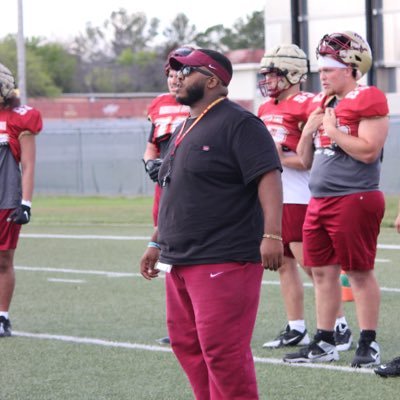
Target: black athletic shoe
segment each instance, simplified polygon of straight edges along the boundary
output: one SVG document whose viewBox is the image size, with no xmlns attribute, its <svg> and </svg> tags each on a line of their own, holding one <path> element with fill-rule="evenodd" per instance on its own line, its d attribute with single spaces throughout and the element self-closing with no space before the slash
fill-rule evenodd
<svg viewBox="0 0 400 400">
<path fill-rule="evenodd" d="M 352 345 L 352 341 L 353 339 L 351 330 L 346 326 L 341 326 L 341 324 L 339 324 L 336 328 L 334 332 L 334 337 L 337 351 L 346 351 L 350 349 Z"/>
<path fill-rule="evenodd" d="M 374 369 L 374 372 L 378 375 L 385 378 L 390 377 L 400 377 L 400 357 L 396 357 L 398 358 L 395 358 L 391 361 L 385 364 L 383 364 Z"/>
<path fill-rule="evenodd" d="M 355 355 L 351 364 L 352 367 L 369 367 L 380 364 L 380 351 L 378 343 L 376 341 L 372 341 L 360 340 L 357 347 Z"/>
<path fill-rule="evenodd" d="M 0 337 L 7 337 L 11 336 L 11 325 L 10 320 L 5 318 L 4 316 L 0 316 Z"/>
<path fill-rule="evenodd" d="M 289 353 L 284 356 L 283 361 L 290 363 L 300 363 L 323 362 L 328 362 L 335 361 L 339 360 L 339 355 L 335 345 L 326 342 L 321 340 L 317 341 L 313 340 L 309 345 L 302 348 L 296 353 Z"/>
<path fill-rule="evenodd" d="M 294 346 L 298 345 L 302 346 L 307 345 L 311 342 L 308 335 L 307 330 L 302 333 L 294 329 L 291 330 L 288 324 L 285 329 L 279 333 L 277 337 L 274 340 L 264 343 L 262 347 L 267 348 L 278 348 L 286 346 Z"/>
<path fill-rule="evenodd" d="M 162 337 L 164 338 L 156 339 L 156 341 L 160 344 L 170 344 L 170 338 L 168 337 Z"/>
</svg>

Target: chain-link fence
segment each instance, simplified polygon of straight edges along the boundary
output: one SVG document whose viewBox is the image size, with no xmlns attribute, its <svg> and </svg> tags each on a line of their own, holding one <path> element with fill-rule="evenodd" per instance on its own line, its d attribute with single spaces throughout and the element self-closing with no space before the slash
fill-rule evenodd
<svg viewBox="0 0 400 400">
<path fill-rule="evenodd" d="M 79 195 L 136 195 L 153 194 L 154 183 L 145 175 L 142 158 L 150 128 L 150 123 L 144 119 L 131 119 L 129 120 L 102 120 L 62 121 L 45 121 L 44 129 L 37 139 L 37 164 L 35 188 L 35 192 L 40 194 Z"/>
<path fill-rule="evenodd" d="M 113 195 L 117 196 L 152 195 L 154 188 L 154 184 L 144 172 L 142 158 L 151 125 L 146 119 L 106 120 L 61 121 L 45 121 L 43 132 L 37 137 L 37 164 L 35 192 L 42 194 L 73 195 Z M 381 189 L 388 194 L 400 194 L 400 165 L 399 161 L 400 147 L 400 116 L 393 116 L 390 121 L 390 132 L 385 148 L 382 170 Z"/>
</svg>

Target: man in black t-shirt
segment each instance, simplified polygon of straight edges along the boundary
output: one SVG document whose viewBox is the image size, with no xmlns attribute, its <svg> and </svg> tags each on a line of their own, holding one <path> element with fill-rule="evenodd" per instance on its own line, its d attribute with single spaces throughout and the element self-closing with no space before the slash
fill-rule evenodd
<svg viewBox="0 0 400 400">
<path fill-rule="evenodd" d="M 172 348 L 189 379 L 196 398 L 259 399 L 253 359 L 250 344 L 258 307 L 263 268 L 277 270 L 282 263 L 283 251 L 281 234 L 282 201 L 281 166 L 275 145 L 263 122 L 254 115 L 226 98 L 228 85 L 232 76 L 232 66 L 229 60 L 220 53 L 206 49 L 199 49 L 184 57 L 177 56 L 170 59 L 170 67 L 178 71 L 177 101 L 190 107 L 190 117 L 178 127 L 171 140 L 159 174 L 159 181 L 163 188 L 160 206 L 158 227 L 141 261 L 141 273 L 147 280 L 157 277 L 160 270 L 166 271 L 167 321 Z"/>
</svg>

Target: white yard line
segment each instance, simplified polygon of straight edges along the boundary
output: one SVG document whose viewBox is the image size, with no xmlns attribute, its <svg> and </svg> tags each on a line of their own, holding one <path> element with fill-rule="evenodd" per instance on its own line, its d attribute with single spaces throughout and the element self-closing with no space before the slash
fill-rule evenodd
<svg viewBox="0 0 400 400">
<path fill-rule="evenodd" d="M 89 235 L 55 234 L 30 234 L 22 233 L 19 237 L 26 238 L 35 238 L 40 239 L 44 238 L 49 239 L 69 239 L 104 240 L 121 240 L 144 241 L 149 240 L 149 236 L 121 236 L 99 235 Z M 390 244 L 378 244 L 378 249 L 383 249 L 396 250 L 400 249 L 400 245 Z"/>
<path fill-rule="evenodd" d="M 68 283 L 83 283 L 87 282 L 85 280 L 77 279 L 67 279 L 51 278 L 47 278 L 47 281 L 51 282 Z"/>
<path fill-rule="evenodd" d="M 62 335 L 56 335 L 45 333 L 33 333 L 17 331 L 13 331 L 14 336 L 45 340 L 52 340 L 80 344 L 85 344 L 109 347 L 148 351 L 165 352 L 173 353 L 170 347 L 157 346 L 126 342 L 117 342 L 100 339 L 83 337 L 78 337 Z M 355 373 L 366 373 L 370 374 L 374 372 L 372 369 L 360 368 L 354 368 L 329 364 L 322 364 L 318 363 L 310 364 L 292 364 L 284 363 L 281 359 L 254 357 L 255 363 L 282 365 L 293 367 L 299 367 L 321 369 Z"/>
<path fill-rule="evenodd" d="M 149 236 L 121 236 L 99 235 L 78 235 L 56 234 L 21 234 L 20 237 L 27 238 L 42 239 L 46 238 L 47 239 L 78 239 L 83 240 L 81 239 L 100 240 L 124 240 L 122 241 L 129 240 L 142 240 L 144 241 L 149 240 Z"/>
<path fill-rule="evenodd" d="M 104 276 L 112 278 L 129 277 L 142 277 L 140 273 L 134 273 L 116 272 L 93 270 L 83 270 L 73 269 L 57 268 L 39 267 L 19 266 L 15 266 L 16 270 L 26 271 L 47 272 L 67 273 L 76 274 L 80 274 L 97 275 Z M 391 292 L 400 293 L 400 288 L 380 287 L 381 291 L 386 292 Z M 261 284 L 266 285 L 277 286 L 281 283 L 278 281 L 263 280 Z M 308 282 L 305 282 L 303 287 L 312 288 L 312 284 Z M 159 277 L 164 278 L 166 274 L 161 273 Z"/>
<path fill-rule="evenodd" d="M 109 277 L 141 277 L 141 273 L 131 273 L 117 272 L 109 271 L 87 270 L 72 269 L 58 268 L 36 267 L 24 266 L 15 266 L 16 271 L 17 270 L 35 271 L 42 272 L 56 272 L 63 273 L 82 274 L 101 275 Z"/>
</svg>

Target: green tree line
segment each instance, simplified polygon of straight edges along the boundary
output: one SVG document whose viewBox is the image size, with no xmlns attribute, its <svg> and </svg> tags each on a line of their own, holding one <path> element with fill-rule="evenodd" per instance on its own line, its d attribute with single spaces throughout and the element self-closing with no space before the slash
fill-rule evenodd
<svg viewBox="0 0 400 400">
<path fill-rule="evenodd" d="M 63 93 L 117 93 L 140 92 L 157 92 L 165 90 L 166 86 L 163 66 L 168 55 L 171 50 L 184 44 L 206 48 L 210 48 L 224 52 L 239 49 L 255 49 L 264 47 L 264 11 L 256 11 L 246 17 L 237 19 L 232 28 L 226 27 L 221 24 L 209 27 L 203 32 L 198 32 L 195 25 L 191 23 L 185 14 L 179 13 L 168 27 L 160 33 L 160 20 L 156 18 L 148 19 L 144 13 L 129 14 L 124 8 L 111 13 L 110 17 L 100 27 L 87 24 L 84 32 L 68 42 L 51 41 L 40 37 L 25 38 L 27 95 L 31 97 L 56 97 Z M 0 62 L 9 67 L 16 75 L 17 67 L 17 58 L 16 35 L 8 35 L 0 40 Z"/>
</svg>

